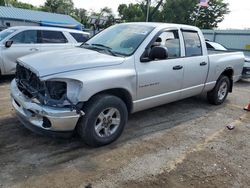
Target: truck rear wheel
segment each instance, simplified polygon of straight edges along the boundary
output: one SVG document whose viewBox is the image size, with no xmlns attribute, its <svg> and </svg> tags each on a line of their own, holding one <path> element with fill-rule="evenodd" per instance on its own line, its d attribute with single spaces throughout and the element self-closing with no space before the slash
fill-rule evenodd
<svg viewBox="0 0 250 188">
<path fill-rule="evenodd" d="M 85 115 L 79 119 L 77 127 L 77 131 L 80 136 L 86 144 L 92 146 L 96 147 L 106 145 L 116 140 L 121 134 L 127 122 L 128 116 L 128 111 L 126 106 L 124 102 L 119 98 L 115 96 L 109 95 L 97 95 L 88 102 L 84 108 Z"/>
<path fill-rule="evenodd" d="M 230 85 L 230 81 L 228 77 L 223 75 L 221 76 L 220 76 L 213 90 L 207 93 L 207 98 L 209 102 L 210 103 L 215 105 L 219 105 L 223 103 L 227 97 L 229 91 Z"/>
</svg>

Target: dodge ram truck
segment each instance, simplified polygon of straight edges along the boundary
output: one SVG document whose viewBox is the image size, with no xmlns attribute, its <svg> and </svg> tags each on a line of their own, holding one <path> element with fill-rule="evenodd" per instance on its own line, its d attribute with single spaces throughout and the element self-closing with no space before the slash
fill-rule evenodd
<svg viewBox="0 0 250 188">
<path fill-rule="evenodd" d="M 16 76 L 11 85 L 12 104 L 20 121 L 28 128 L 38 133 L 69 137 L 76 131 L 86 144 L 95 147 L 108 144 L 116 140 L 121 134 L 127 122 L 129 112 L 133 113 L 182 99 L 205 93 L 210 104 L 219 105 L 225 101 L 229 92 L 232 92 L 234 82 L 240 79 L 244 62 L 244 55 L 240 52 L 207 51 L 205 40 L 200 30 L 193 26 L 159 23 L 124 23 L 112 26 L 93 37 L 79 47 L 69 49 L 38 53 L 23 57 L 18 59 Z"/>
</svg>

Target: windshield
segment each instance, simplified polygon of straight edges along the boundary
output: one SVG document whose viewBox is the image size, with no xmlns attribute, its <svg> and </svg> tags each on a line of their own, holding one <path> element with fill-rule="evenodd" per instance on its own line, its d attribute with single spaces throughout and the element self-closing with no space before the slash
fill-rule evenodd
<svg viewBox="0 0 250 188">
<path fill-rule="evenodd" d="M 8 36 L 16 31 L 15 29 L 7 29 L 0 32 L 0 41 L 1 41 Z"/>
<path fill-rule="evenodd" d="M 83 47 L 90 46 L 105 48 L 109 50 L 109 52 L 126 56 L 132 55 L 148 35 L 154 28 L 154 27 L 136 24 L 120 24 L 109 28 L 103 31 L 86 42 L 83 46 Z"/>
</svg>

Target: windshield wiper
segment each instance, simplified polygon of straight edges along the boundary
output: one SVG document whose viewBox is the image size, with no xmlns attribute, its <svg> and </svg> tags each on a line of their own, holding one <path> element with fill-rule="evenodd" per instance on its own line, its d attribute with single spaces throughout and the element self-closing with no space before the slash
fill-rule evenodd
<svg viewBox="0 0 250 188">
<path fill-rule="evenodd" d="M 94 44 L 96 43 L 92 44 L 85 43 L 80 46 L 83 47 L 84 47 L 88 49 L 91 49 L 95 50 L 95 49 L 104 51 L 114 56 L 119 56 L 114 52 L 113 52 L 111 47 L 106 46 L 102 44 L 96 44 L 98 43 Z"/>
<path fill-rule="evenodd" d="M 107 49 L 112 49 L 112 48 L 102 44 L 95 43 L 91 45 L 96 46 L 98 46 L 103 47 Z"/>
<path fill-rule="evenodd" d="M 90 44 L 93 46 L 102 47 L 102 50 L 104 50 L 111 54 L 111 55 L 116 56 L 118 55 L 116 53 L 112 51 L 112 48 L 102 44 L 93 43 L 95 44 Z"/>
</svg>

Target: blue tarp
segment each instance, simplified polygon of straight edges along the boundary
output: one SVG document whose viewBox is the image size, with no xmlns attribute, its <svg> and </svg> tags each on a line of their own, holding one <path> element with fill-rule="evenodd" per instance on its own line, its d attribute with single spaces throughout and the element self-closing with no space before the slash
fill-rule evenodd
<svg viewBox="0 0 250 188">
<path fill-rule="evenodd" d="M 41 21 L 40 24 L 42 26 L 58 27 L 60 27 L 72 29 L 82 30 L 82 25 L 80 24 L 73 24 L 58 22 L 57 22 Z"/>
</svg>

